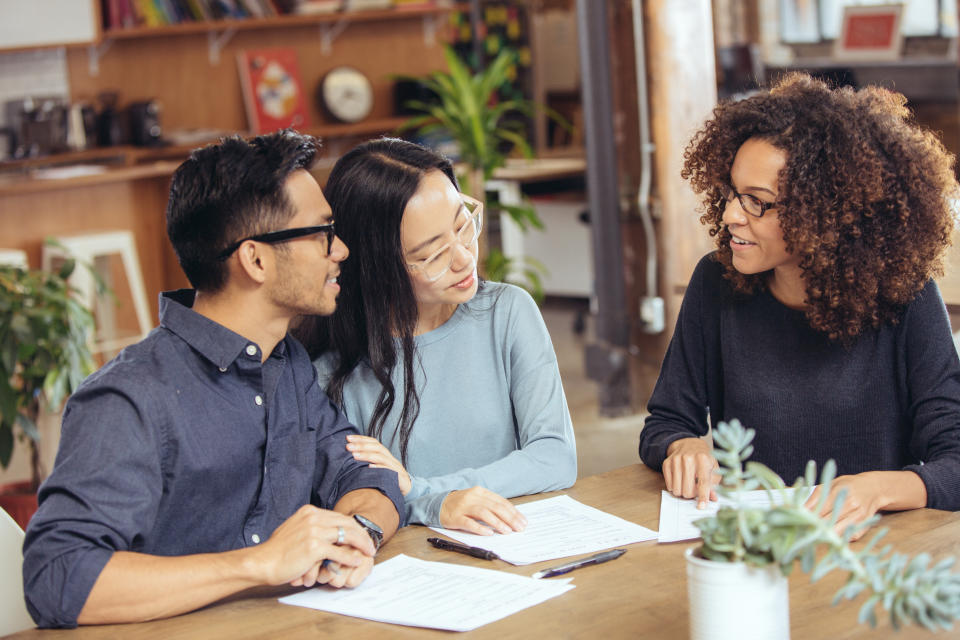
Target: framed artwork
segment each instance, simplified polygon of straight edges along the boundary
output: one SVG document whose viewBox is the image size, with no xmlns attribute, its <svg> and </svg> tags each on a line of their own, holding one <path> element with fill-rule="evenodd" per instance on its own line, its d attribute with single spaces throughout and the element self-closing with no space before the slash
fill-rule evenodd
<svg viewBox="0 0 960 640">
<path fill-rule="evenodd" d="M 902 41 L 901 22 L 903 4 L 886 4 L 884 5 L 856 6 L 844 7 L 839 34 L 834 43 L 834 57 L 839 60 L 876 61 L 896 60 L 900 57 Z"/>
</svg>

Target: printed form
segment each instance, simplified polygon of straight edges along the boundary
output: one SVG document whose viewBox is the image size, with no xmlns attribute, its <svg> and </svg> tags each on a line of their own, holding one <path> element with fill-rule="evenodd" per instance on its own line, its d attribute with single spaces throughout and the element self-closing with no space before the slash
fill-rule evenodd
<svg viewBox="0 0 960 640">
<path fill-rule="evenodd" d="M 468 631 L 548 600 L 574 588 L 567 580 L 538 580 L 499 571 L 417 559 L 402 554 L 375 565 L 367 580 L 354 589 L 315 588 L 279 599 L 281 603 L 311 608 L 381 622 L 454 631 Z"/>
<path fill-rule="evenodd" d="M 708 501 L 703 509 L 698 509 L 695 499 L 678 498 L 666 491 L 662 491 L 659 524 L 658 543 L 666 543 L 700 538 L 700 530 L 692 523 L 699 519 L 715 515 L 721 506 L 729 505 L 734 502 L 722 497 L 717 501 Z M 748 506 L 758 508 L 766 508 L 771 505 L 770 496 L 766 490 L 754 490 L 741 493 L 741 502 Z M 774 504 L 782 504 L 783 500 L 780 490 L 773 491 Z M 796 490 L 787 487 L 786 495 L 791 497 Z"/>
<path fill-rule="evenodd" d="M 433 527 L 435 531 L 468 545 L 493 551 L 503 560 L 515 565 L 521 565 L 599 551 L 627 544 L 657 539 L 657 532 L 581 503 L 564 495 L 518 505 L 517 509 L 527 518 L 528 524 L 525 531 L 485 536 Z"/>
</svg>

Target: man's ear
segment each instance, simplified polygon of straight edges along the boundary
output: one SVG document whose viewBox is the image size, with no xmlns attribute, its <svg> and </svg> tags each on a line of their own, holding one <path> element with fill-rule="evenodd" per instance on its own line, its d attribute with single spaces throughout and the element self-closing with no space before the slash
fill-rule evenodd
<svg viewBox="0 0 960 640">
<path fill-rule="evenodd" d="M 272 267 L 272 255 L 268 255 L 269 251 L 266 244 L 250 241 L 246 241 L 238 248 L 237 253 L 239 263 L 246 276 L 258 284 L 262 284 L 266 281 L 267 273 L 267 269 Z"/>
</svg>

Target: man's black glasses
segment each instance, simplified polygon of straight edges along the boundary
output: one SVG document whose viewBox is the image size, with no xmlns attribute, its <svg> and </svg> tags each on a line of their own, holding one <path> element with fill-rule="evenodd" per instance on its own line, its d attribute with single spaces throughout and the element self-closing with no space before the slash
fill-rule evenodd
<svg viewBox="0 0 960 640">
<path fill-rule="evenodd" d="M 217 256 L 217 260 L 224 260 L 232 254 L 245 242 L 249 240 L 271 244 L 285 242 L 297 238 L 320 233 L 325 233 L 327 243 L 326 254 L 330 255 L 335 234 L 335 227 L 333 222 L 327 224 L 286 229 L 260 234 L 244 238 L 230 245 Z"/>
</svg>

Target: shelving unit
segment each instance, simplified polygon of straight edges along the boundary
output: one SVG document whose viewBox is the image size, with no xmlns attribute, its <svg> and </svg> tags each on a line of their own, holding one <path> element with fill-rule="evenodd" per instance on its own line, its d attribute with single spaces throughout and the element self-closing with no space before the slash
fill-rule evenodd
<svg viewBox="0 0 960 640">
<path fill-rule="evenodd" d="M 343 21 L 352 23 L 377 22 L 395 20 L 405 20 L 446 15 L 452 10 L 447 7 L 417 7 L 419 8 L 354 11 L 307 15 L 283 15 L 266 18 L 252 18 L 225 20 L 186 22 L 157 27 L 110 28 L 103 31 L 102 37 L 106 39 L 122 39 L 202 33 L 211 31 L 218 32 L 229 30 L 239 31 L 278 27 L 333 24 Z"/>
</svg>

